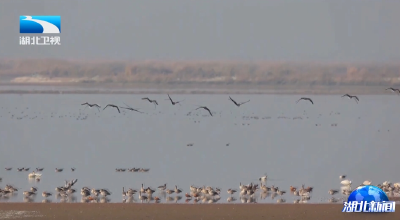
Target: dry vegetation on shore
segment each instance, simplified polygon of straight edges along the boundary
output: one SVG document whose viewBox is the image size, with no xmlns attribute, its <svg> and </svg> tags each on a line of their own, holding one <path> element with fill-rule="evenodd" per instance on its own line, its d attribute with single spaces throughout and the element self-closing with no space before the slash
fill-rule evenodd
<svg viewBox="0 0 400 220">
<path fill-rule="evenodd" d="M 135 83 L 182 84 L 194 83 L 199 84 L 242 84 L 267 85 L 322 86 L 326 85 L 333 86 L 337 85 L 344 86 L 350 85 L 367 86 L 400 86 L 400 64 L 352 64 L 340 63 L 334 64 L 312 63 L 268 62 L 199 61 L 176 62 L 156 61 L 121 62 L 113 61 L 92 62 L 56 60 L 1 60 L 0 65 L 0 77 L 16 78 L 10 82 L 25 83 L 33 82 L 52 83 Z"/>
</svg>

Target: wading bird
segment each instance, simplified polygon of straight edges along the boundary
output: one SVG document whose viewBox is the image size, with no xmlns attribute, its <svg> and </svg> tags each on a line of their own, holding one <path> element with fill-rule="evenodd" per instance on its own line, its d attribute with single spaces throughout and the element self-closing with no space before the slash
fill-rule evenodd
<svg viewBox="0 0 400 220">
<path fill-rule="evenodd" d="M 311 99 L 306 97 L 303 97 L 299 99 L 296 103 L 297 103 L 301 100 L 305 100 L 309 101 L 313 104 L 314 104 L 312 100 Z"/>
<path fill-rule="evenodd" d="M 108 104 L 108 105 L 107 104 L 103 110 L 107 108 L 108 106 L 113 107 L 117 109 L 120 114 L 120 110 L 118 106 L 112 104 Z"/>
<path fill-rule="evenodd" d="M 229 96 L 230 100 L 238 107 L 239 107 L 244 104 L 250 101 L 250 100 L 244 102 L 238 103 Z"/>
</svg>

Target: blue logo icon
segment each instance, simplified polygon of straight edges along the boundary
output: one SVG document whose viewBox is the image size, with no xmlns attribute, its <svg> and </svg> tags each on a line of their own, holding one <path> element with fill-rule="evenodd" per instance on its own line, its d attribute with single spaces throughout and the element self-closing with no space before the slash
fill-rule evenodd
<svg viewBox="0 0 400 220">
<path fill-rule="evenodd" d="M 37 34 L 35 33 L 44 34 L 56 34 L 61 33 L 61 17 L 59 16 L 30 16 L 26 15 L 28 16 L 20 16 L 20 33 L 24 33 Z"/>
<path fill-rule="evenodd" d="M 355 189 L 348 197 L 348 201 L 344 203 L 344 207 L 342 211 L 345 212 L 395 212 L 395 202 L 389 200 L 386 194 L 383 190 L 376 186 L 370 185 L 364 185 L 366 186 L 361 186 Z"/>
</svg>

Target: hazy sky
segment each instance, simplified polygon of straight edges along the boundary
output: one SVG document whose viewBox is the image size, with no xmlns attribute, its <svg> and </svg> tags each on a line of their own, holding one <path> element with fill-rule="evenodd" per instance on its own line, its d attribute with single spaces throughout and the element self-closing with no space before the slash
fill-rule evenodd
<svg viewBox="0 0 400 220">
<path fill-rule="evenodd" d="M 0 0 L 0 58 L 56 58 L 79 59 L 182 60 L 283 60 L 306 61 L 400 61 L 400 0 L 241 0 L 107 0 L 37 0 L 33 1 L 19 0 Z M 61 46 L 19 46 L 19 15 L 61 15 Z"/>
</svg>

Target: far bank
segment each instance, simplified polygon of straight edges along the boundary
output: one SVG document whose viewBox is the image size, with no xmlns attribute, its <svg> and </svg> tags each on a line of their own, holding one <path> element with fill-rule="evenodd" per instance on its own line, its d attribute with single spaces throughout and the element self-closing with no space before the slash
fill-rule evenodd
<svg viewBox="0 0 400 220">
<path fill-rule="evenodd" d="M 343 95 L 347 93 L 355 95 L 392 95 L 396 94 L 386 90 L 387 86 L 356 85 L 352 86 L 348 85 L 342 86 L 338 85 L 332 86 L 321 85 L 309 86 L 281 85 L 265 85 L 243 84 L 202 84 L 196 83 L 174 84 L 168 84 L 164 83 L 160 84 L 152 83 L 99 83 L 37 83 L 0 83 L 0 94 L 163 94 L 167 93 L 174 94 L 265 94 L 288 95 L 292 94 L 305 95 Z"/>
</svg>

